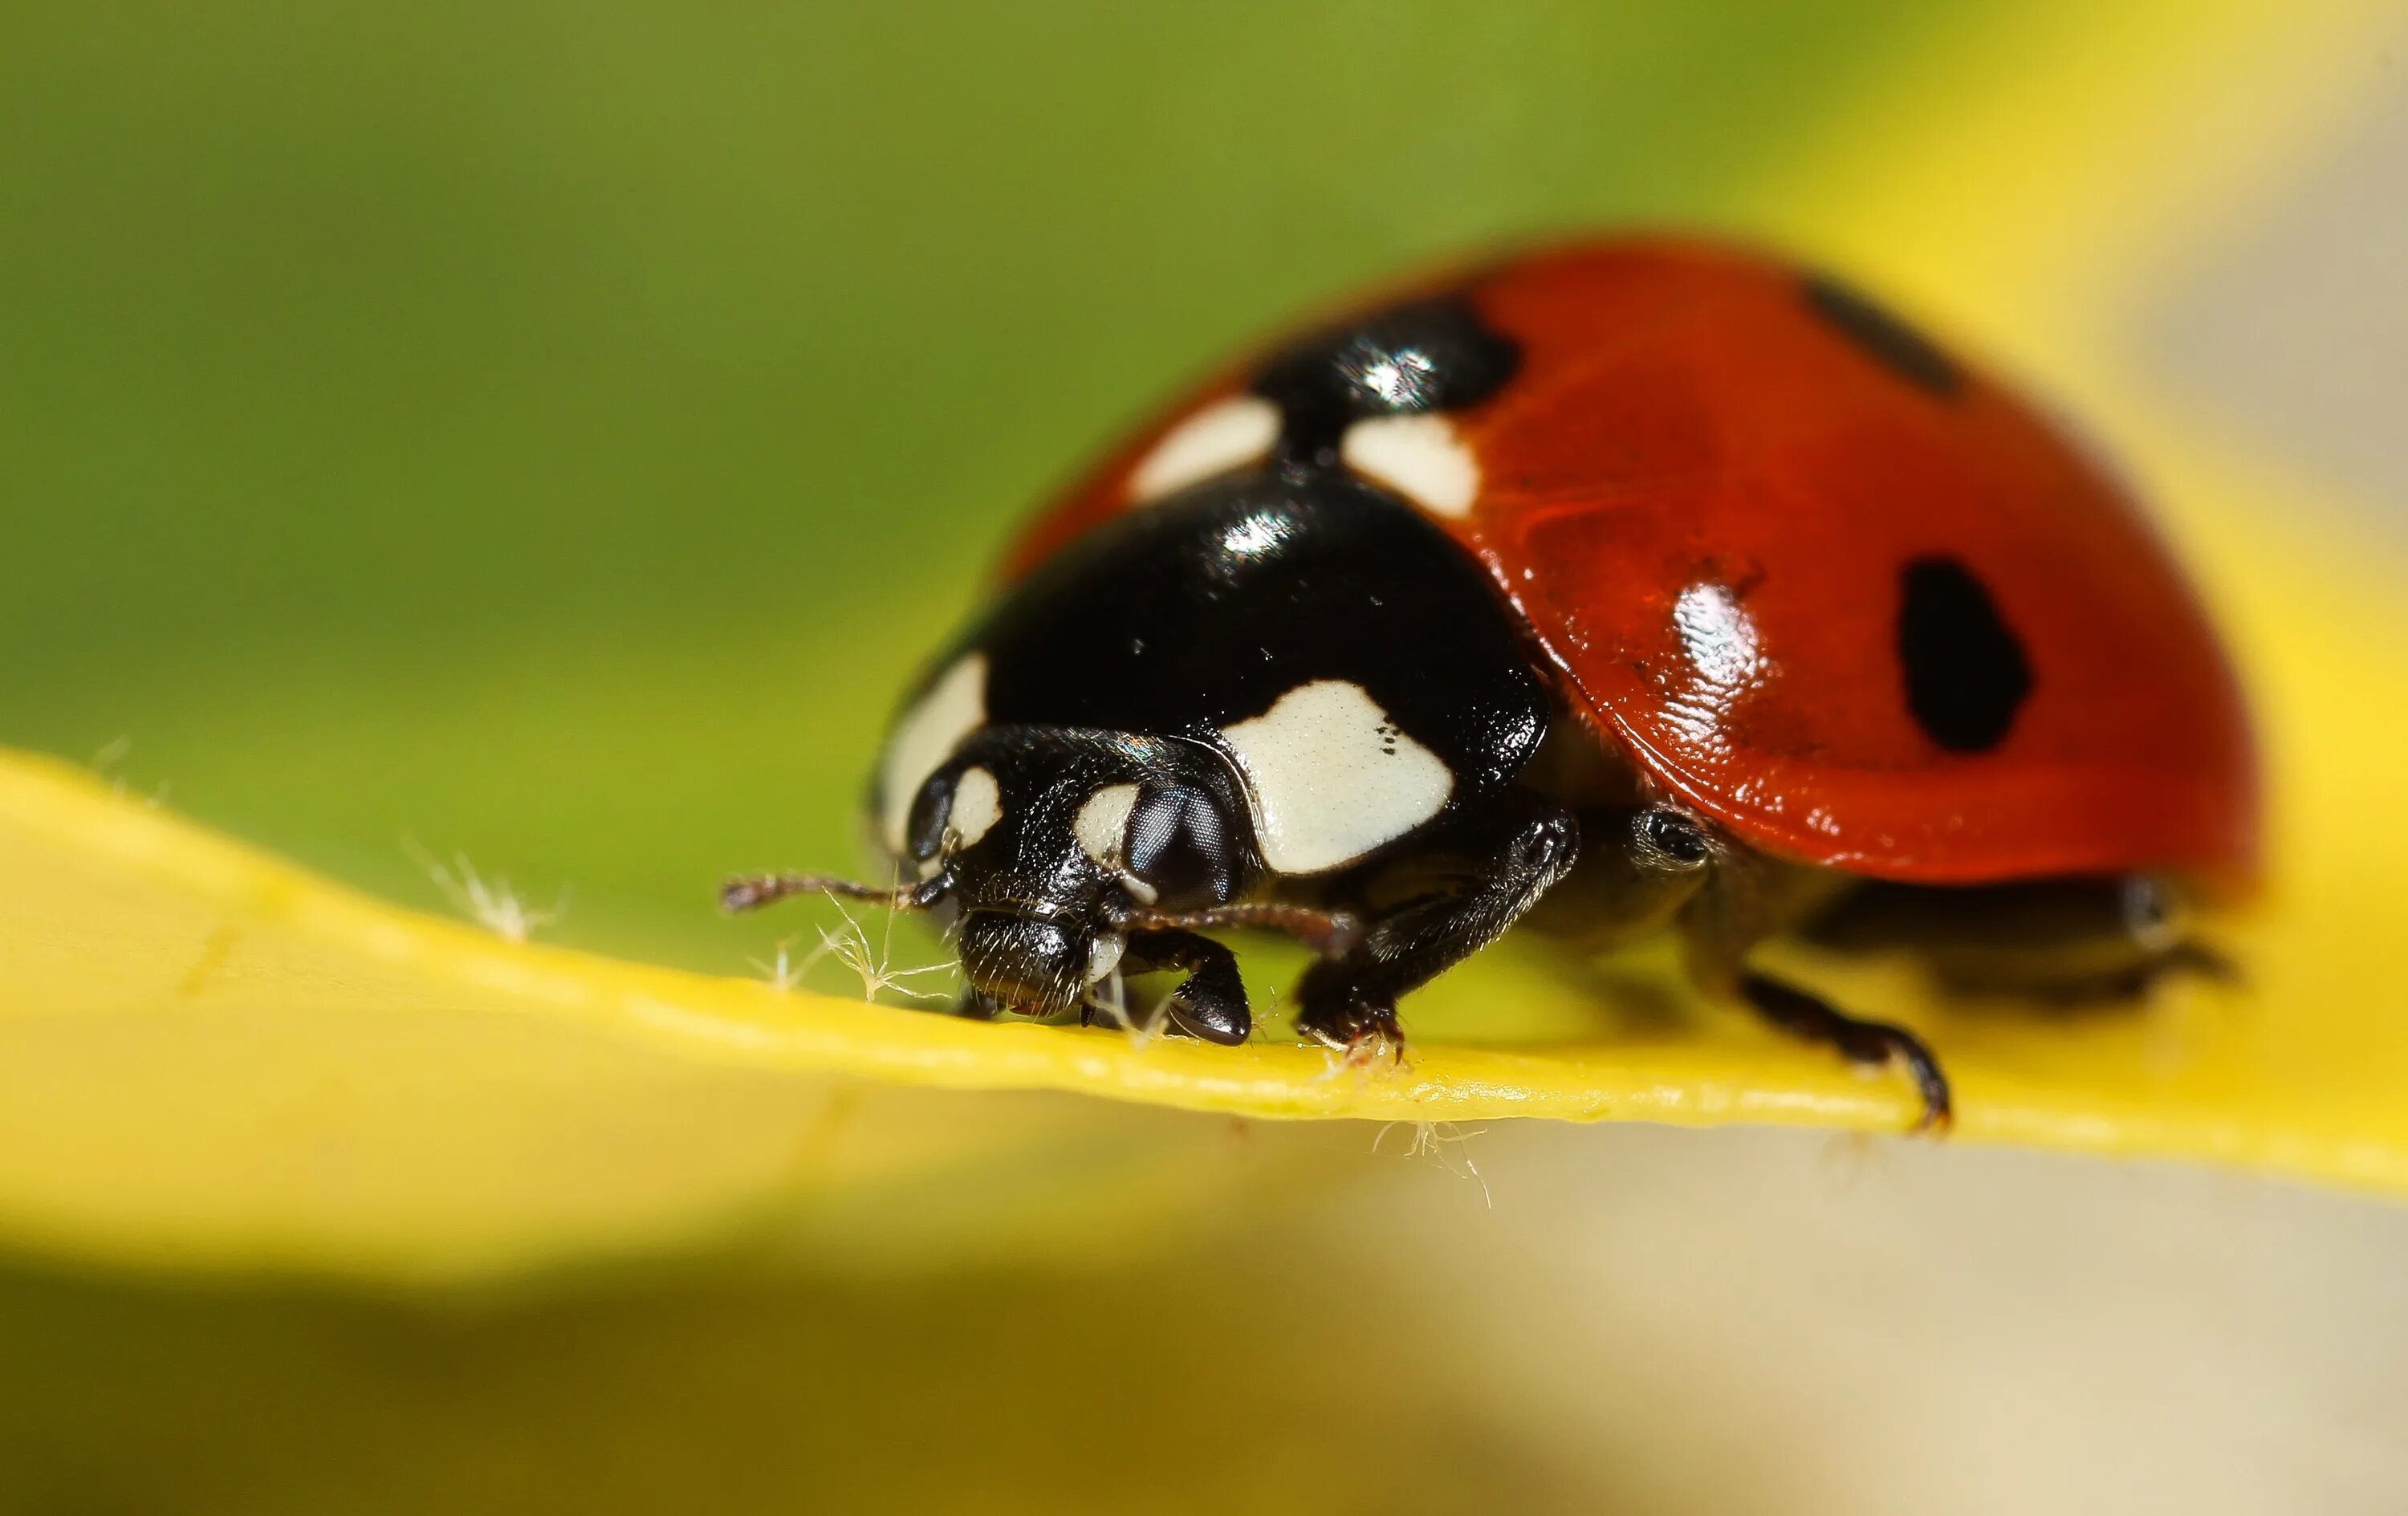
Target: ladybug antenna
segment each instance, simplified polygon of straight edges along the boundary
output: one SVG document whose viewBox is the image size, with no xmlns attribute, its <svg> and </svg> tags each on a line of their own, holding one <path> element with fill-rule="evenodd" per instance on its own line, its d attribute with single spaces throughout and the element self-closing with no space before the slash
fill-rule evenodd
<svg viewBox="0 0 2408 1516">
<path fill-rule="evenodd" d="M 1181 911 L 1135 905 L 1122 908 L 1112 918 L 1113 926 L 1123 930 L 1210 931 L 1235 928 L 1255 928 L 1281 932 L 1294 937 L 1324 960 L 1342 957 L 1359 942 L 1363 931 L 1359 919 L 1350 914 L 1275 902 L 1217 906 Z"/>
<path fill-rule="evenodd" d="M 1343 956 L 1359 942 L 1363 930 L 1359 919 L 1349 913 L 1280 903 L 1249 903 L 1172 911 L 1131 904 L 1112 913 L 1111 925 L 1122 931 L 1203 931 L 1252 928 L 1283 932 L 1326 960 Z M 721 887 L 721 906 L 727 913 L 747 913 L 796 894 L 818 894 L 873 902 L 896 909 L 923 910 L 939 904 L 953 887 L 945 874 L 912 885 L 875 886 L 829 875 L 796 873 L 776 873 L 734 877 Z"/>
<path fill-rule="evenodd" d="M 721 908 L 731 914 L 755 910 L 796 894 L 817 894 L 870 901 L 896 909 L 925 910 L 939 903 L 952 888 L 952 879 L 942 874 L 912 885 L 874 886 L 829 875 L 796 873 L 777 873 L 733 877 L 720 888 Z"/>
</svg>

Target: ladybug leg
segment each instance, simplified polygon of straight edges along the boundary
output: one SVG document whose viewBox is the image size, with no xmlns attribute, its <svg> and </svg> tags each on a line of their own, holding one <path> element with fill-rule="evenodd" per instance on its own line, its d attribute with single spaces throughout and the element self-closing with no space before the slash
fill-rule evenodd
<svg viewBox="0 0 2408 1516">
<path fill-rule="evenodd" d="M 1402 1052 L 1403 1039 L 1395 1010 L 1398 998 L 1498 938 L 1571 869 L 1579 852 L 1580 828 L 1570 812 L 1519 801 L 1478 820 L 1445 841 L 1444 851 L 1466 864 L 1440 884 L 1381 913 L 1369 913 L 1361 937 L 1347 953 L 1313 964 L 1298 982 L 1297 1030 L 1307 1038 L 1355 1057 L 1367 1047 Z"/>
<path fill-rule="evenodd" d="M 1834 1048 L 1852 1062 L 1863 1066 L 1901 1065 L 1913 1078 L 1923 1100 L 1923 1113 L 1911 1131 L 1945 1131 L 1954 1120 L 1950 1083 L 1928 1047 L 1912 1032 L 1894 1024 L 1848 1016 L 1814 994 L 1762 974 L 1748 972 L 1738 977 L 1737 991 L 1762 1017 L 1786 1032 Z"/>
<path fill-rule="evenodd" d="M 2173 976 L 2187 976 L 2223 984 L 2238 984 L 2243 978 L 2240 966 L 2222 951 L 2203 942 L 2185 938 L 2120 970 L 2087 979 L 2074 979 L 2039 985 L 2034 992 L 2044 999 L 2071 1005 L 2094 1000 L 2136 1001 L 2147 996 L 2160 981 Z"/>
<path fill-rule="evenodd" d="M 1184 1033 L 1216 1044 L 1236 1045 L 1245 1042 L 1252 1033 L 1252 1018 L 1235 954 L 1228 947 L 1193 932 L 1168 930 L 1130 933 L 1120 966 L 1124 974 L 1147 972 L 1158 968 L 1188 969 L 1188 978 L 1170 993 L 1164 1006 L 1171 1024 Z"/>
<path fill-rule="evenodd" d="M 2218 980 L 2237 977 L 2233 964 L 2192 935 L 2187 904 L 2173 886 L 2146 876 L 2028 881 L 2007 885 L 1948 889 L 1888 885 L 1867 888 L 1809 931 L 1825 945 L 1855 951 L 1913 951 L 1945 988 L 1956 992 L 2021 994 L 2067 1005 L 2134 999 L 2172 974 L 2189 974 Z"/>
<path fill-rule="evenodd" d="M 2176 887 L 2153 877 L 2134 874 L 2098 883 L 2048 886 L 2079 914 L 2069 922 L 2059 912 L 2053 943 L 2043 941 L 2023 955 L 2028 962 L 2021 980 L 2042 996 L 2062 1002 L 2140 999 L 2169 975 L 2186 974 L 2227 983 L 2240 979 L 2240 970 L 2232 961 L 2194 936 L 2190 903 Z M 1978 982 L 1980 974 L 1957 968 L 1958 982 Z M 1996 971 L 1992 974 L 2010 988 L 2018 976 Z M 1951 967 L 1943 960 L 1939 965 L 1944 976 Z"/>
<path fill-rule="evenodd" d="M 1853 1017 L 1810 992 L 1744 966 L 1745 954 L 1756 941 L 1794 927 L 1844 897 L 1852 883 L 1834 872 L 1782 863 L 1718 839 L 1710 850 L 1710 876 L 1681 916 L 1692 980 L 1711 993 L 1736 994 L 1770 1023 L 1795 1036 L 1830 1047 L 1859 1066 L 1899 1065 L 1914 1080 L 1924 1108 L 1910 1131 L 1945 1131 L 1954 1120 L 1950 1083 L 1930 1049 L 1914 1033 L 1897 1024 Z"/>
</svg>

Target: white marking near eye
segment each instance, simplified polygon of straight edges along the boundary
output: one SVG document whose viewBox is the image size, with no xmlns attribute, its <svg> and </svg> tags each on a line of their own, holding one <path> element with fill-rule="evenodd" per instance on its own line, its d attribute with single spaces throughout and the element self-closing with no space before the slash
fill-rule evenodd
<svg viewBox="0 0 2408 1516">
<path fill-rule="evenodd" d="M 957 849 L 967 849 L 978 843 L 1002 817 L 999 786 L 993 773 L 982 765 L 964 770 L 956 784 L 948 821 Z"/>
<path fill-rule="evenodd" d="M 906 831 L 911 805 L 924 782 L 985 719 L 983 696 L 988 666 L 982 653 L 971 652 L 953 664 L 896 723 L 889 739 L 879 789 L 879 814 L 884 841 L 898 857 L 907 850 Z"/>
<path fill-rule="evenodd" d="M 1453 791 L 1455 778 L 1443 760 L 1404 734 L 1365 690 L 1351 681 L 1327 679 L 1289 690 L 1262 715 L 1230 725 L 1221 734 L 1245 774 L 1258 846 L 1268 865 L 1281 874 L 1312 874 L 1342 866 L 1425 823 L 1442 810 Z"/>
<path fill-rule="evenodd" d="M 1344 434 L 1340 446 L 1341 459 L 1352 469 L 1399 492 L 1431 513 L 1453 519 L 1467 517 L 1478 496 L 1482 475 L 1475 456 L 1445 417 L 1428 412 L 1371 418 L 1354 423 Z"/>
<path fill-rule="evenodd" d="M 1157 897 L 1156 889 L 1126 869 L 1125 861 L 1127 829 L 1140 792 L 1136 783 L 1118 783 L 1098 788 L 1082 806 L 1073 820 L 1073 834 L 1082 851 L 1098 866 L 1112 874 L 1139 903 L 1152 905 Z"/>
<path fill-rule="evenodd" d="M 1140 793 L 1135 783 L 1118 783 L 1098 788 L 1082 805 L 1073 820 L 1073 831 L 1078 843 L 1090 860 L 1107 868 L 1117 866 L 1123 857 L 1128 822 Z"/>
<path fill-rule="evenodd" d="M 1129 486 L 1132 498 L 1140 503 L 1151 501 L 1268 455 L 1278 436 L 1283 421 L 1276 405 L 1254 395 L 1234 395 L 1204 408 L 1166 433 L 1130 472 Z"/>
</svg>

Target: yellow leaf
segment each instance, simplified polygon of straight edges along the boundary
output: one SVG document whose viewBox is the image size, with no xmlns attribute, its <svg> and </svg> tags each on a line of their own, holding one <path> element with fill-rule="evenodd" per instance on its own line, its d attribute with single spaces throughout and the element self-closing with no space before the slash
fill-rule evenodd
<svg viewBox="0 0 2408 1516">
<path fill-rule="evenodd" d="M 1253 1118 L 1443 1122 L 1504 1117 L 1784 1123 L 1895 1132 L 1913 1115 L 1909 1093 L 1689 995 L 1659 957 L 1595 971 L 1521 947 L 1494 951 L 1407 1008 L 1417 1048 L 1401 1072 L 1337 1070 L 1321 1051 L 1275 1043 L 1224 1050 L 1097 1031 L 977 1023 L 532 946 L 385 906 L 180 821 L 52 761 L 0 756 L 0 1226 L 22 1241 L 137 1261 L 442 1277 L 673 1246 L 702 1231 L 800 1237 L 827 1255 L 910 1257 L 917 1226 L 1031 1247 L 1079 1247 L 1083 1226 L 1209 1206 L 1217 1188 L 1259 1178 L 1227 1157 L 1226 1127 L 996 1094 L 1044 1090 Z M 1929 109 L 1957 81 L 1921 75 L 1856 123 L 1876 136 L 1914 119 L 1923 150 L 1884 158 L 1843 140 L 1809 151 L 1759 209 L 1766 225 L 1908 291 L 1985 345 L 2037 368 L 2138 462 L 2228 621 L 2260 707 L 2277 802 L 2273 890 L 2253 914 L 2211 925 L 2247 973 L 2243 987 L 2168 983 L 2143 1006 L 2068 1017 L 2009 1002 L 1940 1002 L 1900 964 L 1799 959 L 1854 1008 L 1923 1028 L 1958 1083 L 1958 1140 L 2198 1158 L 2408 1194 L 2408 952 L 2388 913 L 2408 825 L 2394 771 L 2408 709 L 2408 636 L 2376 582 L 2335 544 L 2275 528 L 2296 511 L 2297 489 L 2153 410 L 2110 359 L 2102 315 L 2146 260 L 2108 258 L 2067 231 L 2105 218 L 2120 249 L 2141 244 L 2114 187 L 2162 148 L 2136 127 L 2124 153 L 2076 150 L 2114 91 L 2073 65 L 2046 75 L 2014 113 Z M 2047 175 L 1985 174 L 1977 205 L 1953 165 L 2060 136 Z M 2150 233 L 2160 250 L 2188 223 L 2172 214 Z"/>
<path fill-rule="evenodd" d="M 1318 1050 L 1260 1043 L 1234 1050 L 1068 1028 L 981 1024 L 528 945 L 384 906 L 184 822 L 54 761 L 0 758 L 0 1223 L 36 1241 L 165 1260 L 327 1264 L 413 1274 L 495 1268 L 586 1250 L 664 1246 L 695 1226 L 732 1227 L 772 1198 L 912 1181 L 978 1153 L 958 1186 L 996 1200 L 996 1177 L 1048 1169 L 1026 1157 L 1075 1145 L 1085 1123 L 1058 1103 L 953 1109 L 928 1100 L 823 1162 L 813 1131 L 861 1119 L 857 1080 L 960 1090 L 1061 1090 L 1255 1117 L 1456 1122 L 1505 1116 L 1795 1123 L 1895 1131 L 1912 1115 L 1908 1094 L 1686 995 L 1662 963 L 1644 959 L 1609 978 L 1533 951 L 1497 952 L 1412 1005 L 1417 1049 L 1403 1071 L 1342 1071 Z M 2238 536 L 2219 541 L 2284 795 L 2273 895 L 2251 918 L 2219 924 L 2247 985 L 2168 984 L 2144 1007 L 2068 1018 L 2009 1003 L 1936 1004 L 1900 965 L 1815 964 L 1850 1005 L 1925 1028 L 1959 1084 L 1959 1139 L 2212 1159 L 2408 1192 L 2408 1022 L 2398 1002 L 2408 962 L 2383 914 L 2408 816 L 2386 772 L 2407 698 L 2408 643 L 2339 564 Z M 1039 1230 L 1051 1213 L 1017 1195 L 992 1209 Z M 1149 1162 L 1187 1145 L 1159 1127 Z"/>
</svg>

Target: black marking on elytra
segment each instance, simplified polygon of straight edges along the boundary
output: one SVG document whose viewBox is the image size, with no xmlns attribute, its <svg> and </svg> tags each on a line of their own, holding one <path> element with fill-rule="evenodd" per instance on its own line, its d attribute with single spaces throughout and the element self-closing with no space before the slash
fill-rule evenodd
<svg viewBox="0 0 2408 1516">
<path fill-rule="evenodd" d="M 1823 275 L 1810 275 L 1802 282 L 1807 306 L 1852 344 L 1899 376 L 1937 398 L 1953 398 L 1963 389 L 1963 373 L 1946 354 L 1913 326 L 1849 287 Z"/>
<path fill-rule="evenodd" d="M 1908 709 L 1933 742 L 1955 752 L 1979 752 L 1993 749 L 2005 739 L 2032 687 L 2032 676 L 2023 647 L 1981 580 L 1957 560 L 1938 555 L 1911 561 L 1901 573 L 1902 599 L 1897 627 L 1897 646 L 1904 675 Z"/>
<path fill-rule="evenodd" d="M 1495 394 L 1515 373 L 1522 356 L 1516 341 L 1485 326 L 1466 297 L 1450 295 L 1408 302 L 1315 334 L 1273 357 L 1256 376 L 1252 392 L 1278 405 L 1284 418 L 1279 455 L 1289 465 L 1333 465 L 1346 427 L 1369 417 L 1466 408 Z"/>
</svg>

